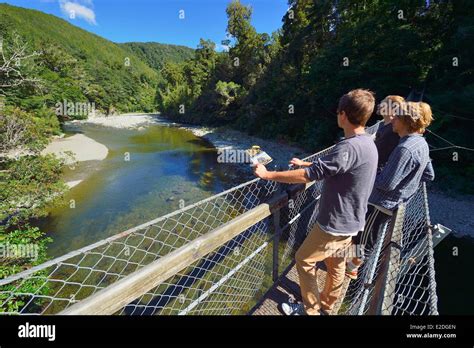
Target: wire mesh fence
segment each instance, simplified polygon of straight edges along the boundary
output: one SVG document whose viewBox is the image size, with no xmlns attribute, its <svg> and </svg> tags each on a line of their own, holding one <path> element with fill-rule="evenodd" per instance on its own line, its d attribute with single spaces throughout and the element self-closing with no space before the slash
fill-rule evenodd
<svg viewBox="0 0 474 348">
<path fill-rule="evenodd" d="M 54 314 L 108 286 L 148 264 L 166 255 L 198 237 L 218 227 L 226 222 L 268 200 L 277 190 L 277 183 L 255 179 L 192 205 L 84 248 L 75 251 L 13 276 L 0 280 L 0 309 L 1 313 L 20 314 Z"/>
<path fill-rule="evenodd" d="M 421 184 L 419 189 L 411 199 L 401 206 L 392 218 L 391 224 L 379 231 L 377 241 L 361 271 L 361 275 L 357 280 L 352 281 L 344 301 L 351 304 L 346 308 L 346 314 L 427 315 L 438 315 L 432 237 L 431 233 L 427 198 L 425 185 Z"/>
<path fill-rule="evenodd" d="M 396 286 L 394 290 L 394 296 L 392 304 L 388 306 L 387 310 L 392 314 L 397 315 L 410 315 L 421 314 L 438 315 L 434 262 L 432 232 L 430 226 L 430 221 L 426 188 L 424 184 L 407 204 L 403 220 L 400 259 L 399 264 L 388 277 L 395 279 Z"/>
<path fill-rule="evenodd" d="M 119 314 L 140 315 L 153 315 L 157 314 L 178 315 L 206 315 L 243 314 L 249 309 L 248 305 L 261 287 L 266 272 L 265 265 L 267 254 L 268 238 L 270 224 L 268 218 L 259 222 L 202 259 L 196 262 L 131 303 L 122 309 Z"/>
<path fill-rule="evenodd" d="M 260 205 L 289 187 L 272 182 L 255 179 L 231 189 L 154 220 L 10 277 L 0 280 L 0 312 L 4 314 L 56 314 L 133 274 L 144 267 Z M 314 224 L 317 213 L 317 205 L 322 186 L 322 182 L 316 182 L 305 190 L 296 190 L 290 196 L 287 203 L 280 208 L 279 220 L 275 222 L 269 217 L 260 220 L 208 254 L 184 268 L 151 290 L 141 294 L 116 313 L 123 315 L 153 315 L 242 314 L 247 312 L 253 304 L 273 282 L 274 259 L 270 247 L 277 251 L 278 265 L 283 266 L 291 263 L 294 253 Z M 428 220 L 426 194 L 420 191 L 408 204 L 403 233 L 403 255 L 394 296 L 397 301 L 392 314 L 408 313 L 417 315 L 423 304 L 430 314 L 436 312 L 435 292 L 433 288 L 434 278 L 429 234 L 425 233 Z M 359 280 L 351 282 L 339 313 L 358 314 L 367 313 L 374 292 L 369 285 L 379 274 L 383 251 L 384 236 L 381 236 L 361 269 Z M 430 285 L 420 298 L 414 288 L 419 275 Z M 305 159 L 307 161 L 315 161 L 329 152 L 330 147 Z M 414 265 L 407 261 L 420 256 L 424 256 Z M 373 135 L 377 128 L 377 124 L 366 130 Z M 280 231 L 279 238 L 275 239 L 275 230 Z"/>
</svg>

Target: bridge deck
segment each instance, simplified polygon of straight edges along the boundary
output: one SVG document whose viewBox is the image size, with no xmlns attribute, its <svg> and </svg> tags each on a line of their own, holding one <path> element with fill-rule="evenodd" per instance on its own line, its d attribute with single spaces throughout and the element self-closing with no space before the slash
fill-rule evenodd
<svg viewBox="0 0 474 348">
<path fill-rule="evenodd" d="M 283 302 L 287 302 L 291 298 L 297 301 L 301 301 L 301 297 L 298 282 L 298 276 L 295 265 L 293 262 L 283 273 L 278 280 L 266 293 L 262 298 L 252 309 L 249 313 L 251 315 L 283 315 L 280 308 Z M 326 272 L 324 263 L 318 263 L 317 282 L 319 290 L 322 290 L 325 284 Z M 333 314 L 338 312 L 347 290 L 350 281 L 349 277 L 345 277 L 340 298 L 337 302 L 333 311 L 328 314 Z"/>
</svg>

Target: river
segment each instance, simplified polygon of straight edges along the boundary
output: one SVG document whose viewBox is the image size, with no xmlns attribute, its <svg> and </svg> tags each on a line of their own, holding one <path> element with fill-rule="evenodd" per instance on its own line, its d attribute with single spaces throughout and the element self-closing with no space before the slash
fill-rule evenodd
<svg viewBox="0 0 474 348">
<path fill-rule="evenodd" d="M 112 235 L 143 223 L 205 198 L 232 186 L 236 179 L 229 170 L 229 165 L 218 163 L 216 151 L 212 144 L 194 135 L 189 131 L 176 127 L 168 126 L 164 123 L 135 129 L 114 129 L 98 125 L 81 125 L 74 133 L 79 132 L 105 145 L 109 150 L 108 156 L 103 161 L 86 161 L 65 169 L 65 181 L 83 180 L 80 184 L 72 188 L 65 196 L 65 204 L 52 209 L 48 217 L 36 223 L 53 240 L 48 249 L 48 255 L 54 257 L 98 241 Z"/>
</svg>

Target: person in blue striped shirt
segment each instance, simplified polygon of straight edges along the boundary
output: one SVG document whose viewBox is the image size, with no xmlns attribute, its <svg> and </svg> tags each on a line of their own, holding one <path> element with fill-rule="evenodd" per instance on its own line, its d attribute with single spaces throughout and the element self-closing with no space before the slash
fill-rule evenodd
<svg viewBox="0 0 474 348">
<path fill-rule="evenodd" d="M 401 137 L 397 146 L 392 152 L 381 172 L 377 174 L 372 192 L 369 198 L 369 207 L 365 229 L 354 238 L 354 242 L 361 253 L 360 257 L 354 258 L 346 264 L 346 275 L 353 279 L 357 278 L 358 267 L 362 264 L 365 255 L 373 249 L 377 238 L 383 229 L 387 228 L 395 211 L 400 203 L 408 201 L 417 191 L 421 181 L 433 181 L 435 175 L 429 155 L 429 147 L 423 135 L 425 129 L 429 126 L 433 119 L 430 106 L 425 103 L 406 102 L 402 104 L 401 110 L 396 113 L 392 121 L 393 130 Z"/>
</svg>

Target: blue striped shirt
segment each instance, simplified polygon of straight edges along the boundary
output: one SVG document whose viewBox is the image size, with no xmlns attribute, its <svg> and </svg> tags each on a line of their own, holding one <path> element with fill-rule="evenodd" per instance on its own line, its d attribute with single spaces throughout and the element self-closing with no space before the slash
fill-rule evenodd
<svg viewBox="0 0 474 348">
<path fill-rule="evenodd" d="M 383 170 L 377 175 L 372 193 L 369 199 L 370 203 L 381 206 L 386 209 L 393 210 L 402 202 L 407 201 L 417 190 L 421 180 L 426 181 L 430 181 L 434 180 L 434 172 L 429 155 L 429 148 L 427 143 L 421 134 L 414 133 L 401 138 L 398 145 L 391 154 Z"/>
</svg>

